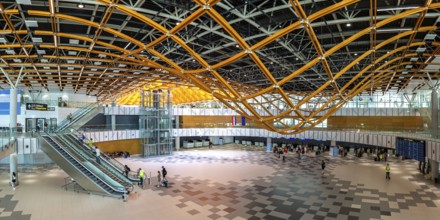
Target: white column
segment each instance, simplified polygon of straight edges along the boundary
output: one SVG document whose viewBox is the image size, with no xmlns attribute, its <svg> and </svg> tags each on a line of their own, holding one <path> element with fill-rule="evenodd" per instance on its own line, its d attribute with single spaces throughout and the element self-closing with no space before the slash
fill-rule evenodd
<svg viewBox="0 0 440 220">
<path fill-rule="evenodd" d="M 175 139 L 175 147 L 176 151 L 179 151 L 180 149 L 180 137 L 174 137 Z"/>
<path fill-rule="evenodd" d="M 272 152 L 272 140 L 269 136 L 267 139 L 266 149 L 267 150 L 265 151 L 269 153 Z"/>
<path fill-rule="evenodd" d="M 10 91 L 10 98 L 9 121 L 9 126 L 11 130 L 15 132 L 16 131 L 17 123 L 17 99 L 18 89 L 16 88 L 11 88 Z"/>
<path fill-rule="evenodd" d="M 112 131 L 116 130 L 116 116 L 112 110 L 111 121 L 111 127 Z M 115 100 L 112 100 L 112 102 L 111 107 L 115 107 L 116 105 Z"/>
<path fill-rule="evenodd" d="M 438 125 L 439 127 L 438 120 L 438 112 L 439 108 L 437 107 L 439 106 L 438 93 L 436 87 L 435 89 L 432 89 L 431 98 L 431 109 L 432 131 L 432 137 L 436 138 L 439 136 L 438 131 Z"/>
<path fill-rule="evenodd" d="M 15 153 L 13 153 L 9 155 L 10 157 L 10 177 L 9 182 L 12 183 L 12 173 L 15 172 L 16 176 L 17 180 L 16 178 L 16 182 L 17 186 L 19 182 L 18 178 L 17 165 L 17 154 Z"/>
</svg>

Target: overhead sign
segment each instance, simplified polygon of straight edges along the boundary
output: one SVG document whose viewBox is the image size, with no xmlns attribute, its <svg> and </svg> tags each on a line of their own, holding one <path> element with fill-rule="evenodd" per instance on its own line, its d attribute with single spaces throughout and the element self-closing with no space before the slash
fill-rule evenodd
<svg viewBox="0 0 440 220">
<path fill-rule="evenodd" d="M 26 105 L 26 109 L 28 110 L 32 110 L 47 111 L 48 109 L 48 108 L 47 104 L 31 103 L 27 103 Z"/>
</svg>

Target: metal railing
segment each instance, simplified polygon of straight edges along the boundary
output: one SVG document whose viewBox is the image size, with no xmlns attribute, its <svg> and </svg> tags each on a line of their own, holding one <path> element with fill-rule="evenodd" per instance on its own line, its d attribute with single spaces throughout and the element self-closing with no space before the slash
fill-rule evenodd
<svg viewBox="0 0 440 220">
<path fill-rule="evenodd" d="M 100 104 L 98 103 L 93 103 L 77 111 L 69 117 L 62 121 L 57 127 L 55 131 L 55 132 L 59 132 L 65 129 L 69 126 L 75 123 L 77 123 L 85 116 L 97 108 L 99 108 Z"/>
<path fill-rule="evenodd" d="M 105 131 L 112 130 L 111 125 L 111 124 L 105 124 L 101 125 L 85 125 L 78 129 L 80 131 Z M 115 124 L 115 130 L 138 130 L 139 128 L 139 124 Z"/>
<path fill-rule="evenodd" d="M 83 108 L 91 104 L 91 102 L 87 102 L 69 101 L 63 101 L 60 106 L 60 103 L 57 101 L 59 100 L 34 100 L 30 101 L 26 101 L 21 104 L 24 105 L 28 103 L 37 103 L 46 104 L 51 107 L 58 106 L 58 107 L 77 108 Z"/>
<path fill-rule="evenodd" d="M 64 135 L 69 135 L 71 140 L 72 140 L 76 139 L 78 143 L 81 141 L 81 147 L 85 148 L 89 148 L 90 147 L 86 145 L 89 141 L 81 132 L 72 128 L 70 129 L 71 128 L 64 130 L 66 131 L 61 133 Z M 106 153 L 102 152 L 101 157 L 106 160 L 106 161 L 116 169 L 123 173 L 125 172 L 125 166 L 115 159 L 107 155 Z M 137 182 L 138 180 L 137 172 L 133 171 L 130 171 L 127 175 L 126 177 L 130 179 L 129 180 L 133 182 Z M 79 137 L 81 136 L 81 139 Z M 92 146 L 95 147 L 95 145 Z"/>
<path fill-rule="evenodd" d="M 114 179 L 127 187 L 127 190 L 131 192 L 133 190 L 133 186 L 130 180 L 125 177 L 121 173 L 114 170 L 114 167 L 109 167 L 112 165 L 107 164 L 107 160 L 101 160 L 101 164 L 97 164 L 95 161 L 95 157 L 94 152 L 93 152 L 89 149 L 85 150 L 85 146 L 78 146 L 79 144 L 80 143 L 75 140 L 71 140 L 73 139 L 69 137 L 66 137 L 69 135 L 59 135 L 56 137 L 59 137 L 62 142 L 72 150 L 74 151 L 79 155 L 90 162 L 94 165 L 99 168 L 100 168 L 101 165 L 104 169 L 99 169 L 103 172 L 109 176 L 111 176 L 107 173 L 109 173 L 117 179 Z"/>
</svg>

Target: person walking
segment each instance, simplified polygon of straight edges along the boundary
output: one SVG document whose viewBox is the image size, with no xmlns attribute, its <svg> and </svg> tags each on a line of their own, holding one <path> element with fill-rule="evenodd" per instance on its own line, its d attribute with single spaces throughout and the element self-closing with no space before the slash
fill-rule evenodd
<svg viewBox="0 0 440 220">
<path fill-rule="evenodd" d="M 322 170 L 322 174 L 324 174 L 325 169 L 326 165 L 324 160 L 322 160 L 321 165 Z"/>
<path fill-rule="evenodd" d="M 97 146 L 95 149 L 96 159 L 96 161 L 99 165 L 100 163 L 100 150 Z"/>
<path fill-rule="evenodd" d="M 163 165 L 162 167 L 162 172 L 163 180 L 168 180 L 166 179 L 167 171 Z"/>
<path fill-rule="evenodd" d="M 390 180 L 390 166 L 388 162 L 385 169 L 386 171 L 386 179 Z"/>
</svg>

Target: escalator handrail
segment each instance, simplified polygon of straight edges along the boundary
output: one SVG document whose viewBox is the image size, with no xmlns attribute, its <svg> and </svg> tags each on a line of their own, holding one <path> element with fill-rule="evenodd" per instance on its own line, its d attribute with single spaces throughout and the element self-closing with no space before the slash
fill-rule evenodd
<svg viewBox="0 0 440 220">
<path fill-rule="evenodd" d="M 89 159 L 95 157 L 95 155 L 90 150 L 86 150 L 85 151 L 84 146 L 81 146 L 77 147 L 77 141 L 75 141 L 73 137 L 69 134 L 70 135 L 58 135 L 63 141 L 68 146 L 79 154 L 83 155 L 83 157 L 92 161 L 94 161 L 93 159 Z M 132 181 L 125 176 L 120 172 L 109 162 L 104 159 L 100 161 L 105 163 L 105 167 L 103 164 L 99 164 L 102 166 L 106 169 L 106 171 L 117 178 L 120 183 L 124 185 L 128 185 L 132 188 Z M 102 154 L 101 157 L 102 159 L 105 154 Z"/>
<path fill-rule="evenodd" d="M 125 166 L 117 160 L 111 157 L 106 154 L 104 154 L 104 156 L 109 162 L 111 164 L 115 166 L 119 166 L 120 165 L 122 171 L 124 172 L 125 170 Z M 127 178 L 131 180 L 129 181 L 135 182 L 139 182 L 139 180 L 137 172 L 133 171 L 129 171 Z M 116 165 L 112 163 L 116 163 L 118 165 Z"/>
<path fill-rule="evenodd" d="M 88 105 L 83 108 L 82 108 L 76 112 L 74 113 L 76 114 L 72 115 L 72 120 L 77 118 L 78 115 L 81 115 L 88 110 L 90 106 L 96 104 L 94 103 Z M 63 120 L 58 127 L 60 127 L 65 126 L 65 125 L 70 123 L 71 120 L 68 120 L 67 118 Z"/>
<path fill-rule="evenodd" d="M 115 187 L 109 184 L 96 174 L 88 169 L 88 168 L 79 161 L 77 157 L 75 157 L 68 151 L 61 146 L 57 141 L 52 138 L 52 136 L 46 135 L 44 136 L 42 135 L 43 138 L 48 138 L 58 146 L 58 148 L 62 150 L 74 160 L 83 168 L 89 172 L 89 173 L 95 177 L 100 181 L 106 185 L 112 190 L 117 193 L 127 193 L 126 190 L 123 190 L 115 189 Z M 83 172 L 77 168 L 69 159 L 64 157 L 59 150 L 56 150 L 56 149 L 53 145 L 52 147 L 59 153 L 61 157 L 65 158 L 72 166 L 79 170 L 79 172 Z M 95 181 L 91 179 L 88 175 L 84 173 L 87 178 L 91 181 L 96 183 Z M 103 188 L 98 184 L 98 187 L 102 188 L 103 190 L 108 191 Z M 51 145 L 50 143 L 48 142 Z"/>
<path fill-rule="evenodd" d="M 121 190 L 115 190 L 116 187 L 115 187 L 108 183 L 99 176 L 98 173 L 95 173 L 87 168 L 88 167 L 84 165 L 80 162 L 80 157 L 77 152 L 72 151 L 64 148 L 64 145 L 60 145 L 59 140 L 60 142 L 59 137 L 51 137 L 52 141 L 53 141 L 65 152 L 71 157 L 77 161 L 75 162 L 77 162 L 89 172 L 98 178 L 102 182 L 111 188 L 113 191 L 118 192 Z M 91 162 L 87 159 L 85 159 L 84 162 Z M 96 169 L 100 170 L 99 168 Z M 102 172 L 105 174 L 107 173 Z M 75 155 L 72 155 L 73 154 Z"/>
<path fill-rule="evenodd" d="M 123 173 L 125 170 L 125 166 L 121 163 L 113 158 L 104 153 L 103 152 L 102 157 L 105 159 L 116 169 L 120 170 Z M 135 182 L 139 182 L 139 179 L 137 175 L 137 172 L 133 171 L 130 171 L 127 177 L 130 181 Z M 73 140 L 78 137 L 73 136 L 75 135 L 77 136 L 81 134 L 76 130 L 76 129 L 72 128 L 73 132 L 66 134 L 71 136 L 69 137 Z M 83 143 L 81 144 L 83 145 L 82 147 L 89 141 L 87 140 L 89 139 L 85 138 Z"/>
<path fill-rule="evenodd" d="M 79 120 L 80 119 L 85 115 L 92 111 L 95 107 L 99 107 L 100 103 L 98 102 L 96 103 L 92 103 L 83 108 L 82 108 L 73 115 L 71 120 L 65 119 L 59 124 L 55 130 L 55 132 L 60 132 L 65 129 L 68 125 Z"/>
</svg>

